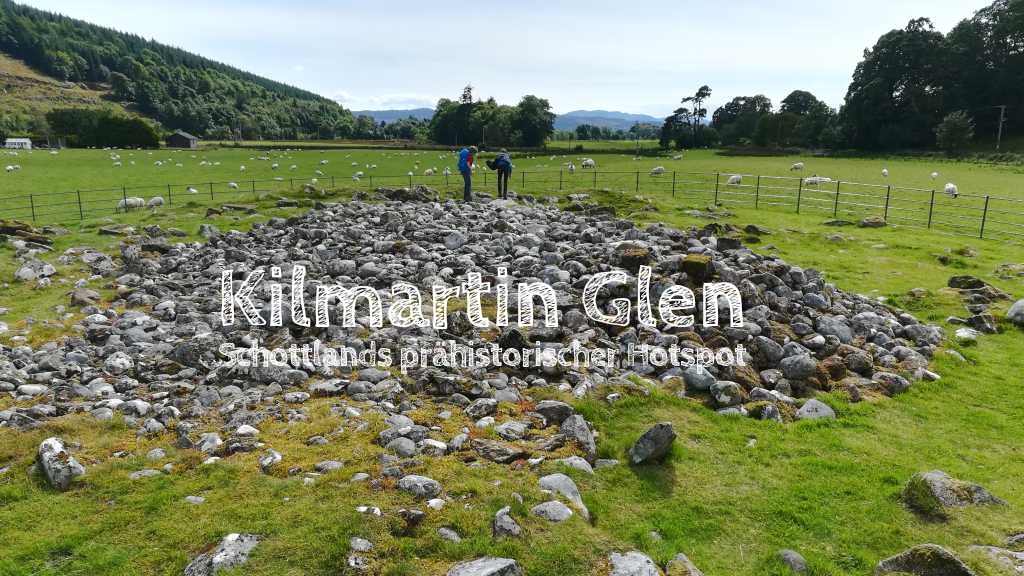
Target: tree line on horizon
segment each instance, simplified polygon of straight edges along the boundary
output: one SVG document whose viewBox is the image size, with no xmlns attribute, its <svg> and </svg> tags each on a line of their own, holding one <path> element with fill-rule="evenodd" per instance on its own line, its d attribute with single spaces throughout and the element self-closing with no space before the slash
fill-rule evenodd
<svg viewBox="0 0 1024 576">
<path fill-rule="evenodd" d="M 936 31 L 929 18 L 912 19 L 905 28 L 893 30 L 881 36 L 856 67 L 842 106 L 836 111 L 807 91 L 795 90 L 785 97 L 777 110 L 765 95 L 737 96 L 715 111 L 708 126 L 705 102 L 712 94 L 707 84 L 682 100 L 682 105 L 664 120 L 659 138 L 663 147 L 690 148 L 724 145 L 745 147 L 850 149 L 874 151 L 941 149 L 952 154 L 963 152 L 977 133 L 995 138 L 1003 121 L 1002 138 L 1020 134 L 1024 128 L 1024 0 L 997 0 L 961 22 L 947 34 Z"/>
</svg>

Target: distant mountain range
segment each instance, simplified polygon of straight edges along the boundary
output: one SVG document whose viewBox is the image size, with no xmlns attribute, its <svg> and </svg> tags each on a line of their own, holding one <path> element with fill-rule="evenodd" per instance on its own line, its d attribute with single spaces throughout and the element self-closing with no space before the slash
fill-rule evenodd
<svg viewBox="0 0 1024 576">
<path fill-rule="evenodd" d="M 586 124 L 613 129 L 627 130 L 636 123 L 649 123 L 658 125 L 662 124 L 663 120 L 649 115 L 600 110 L 578 110 L 559 115 L 555 118 L 555 130 L 572 130 L 581 124 Z"/>
<path fill-rule="evenodd" d="M 429 120 L 433 116 L 434 110 L 431 108 L 415 108 L 417 109 L 396 110 L 398 109 L 386 110 L 373 110 L 351 111 L 354 116 L 367 116 L 371 117 L 377 122 L 385 122 L 389 123 L 412 116 L 413 118 Z"/>
<path fill-rule="evenodd" d="M 615 129 L 627 130 L 636 123 L 649 123 L 660 125 L 664 120 L 648 115 L 599 110 L 578 110 L 555 116 L 555 130 L 574 130 L 579 124 L 586 124 Z M 411 116 L 420 119 L 431 119 L 434 109 L 426 108 L 403 110 L 365 110 L 352 112 L 355 116 L 363 115 L 372 117 L 376 122 L 391 122 Z"/>
</svg>

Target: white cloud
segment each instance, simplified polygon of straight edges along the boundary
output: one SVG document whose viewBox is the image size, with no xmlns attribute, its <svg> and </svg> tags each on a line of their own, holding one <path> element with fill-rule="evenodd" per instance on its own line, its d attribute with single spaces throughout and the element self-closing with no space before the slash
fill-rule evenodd
<svg viewBox="0 0 1024 576">
<path fill-rule="evenodd" d="M 347 108 L 355 110 L 378 110 L 424 108 L 433 108 L 439 98 L 434 96 L 416 93 L 402 93 L 371 95 L 355 95 L 343 90 L 337 90 L 332 94 L 332 98 Z"/>
</svg>

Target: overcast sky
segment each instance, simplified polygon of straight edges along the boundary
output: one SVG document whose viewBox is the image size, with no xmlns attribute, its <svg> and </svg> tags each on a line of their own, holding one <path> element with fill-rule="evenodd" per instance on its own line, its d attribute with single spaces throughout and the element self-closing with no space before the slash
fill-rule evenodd
<svg viewBox="0 0 1024 576">
<path fill-rule="evenodd" d="M 282 0 L 134 0 L 129 3 L 100 0 L 22 0 L 31 5 L 147 37 L 330 97 L 353 109 L 433 107 L 439 97 L 457 97 L 466 83 L 474 85 L 476 96 L 493 96 L 501 103 L 515 103 L 524 93 L 547 97 L 556 113 L 579 109 L 606 109 L 665 116 L 681 98 L 706 82 L 713 90 L 711 109 L 737 95 L 767 94 L 776 105 L 792 89 L 810 90 L 833 106 L 840 105 L 856 63 L 883 32 L 904 27 L 911 18 L 928 16 L 943 33 L 992 0 L 784 0 L 654 1 L 650 2 L 554 1 L 456 2 Z"/>
</svg>

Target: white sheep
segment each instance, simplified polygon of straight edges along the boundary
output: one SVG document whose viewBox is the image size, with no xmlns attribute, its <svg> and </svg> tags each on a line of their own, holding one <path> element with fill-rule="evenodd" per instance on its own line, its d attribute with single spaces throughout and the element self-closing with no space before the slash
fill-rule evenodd
<svg viewBox="0 0 1024 576">
<path fill-rule="evenodd" d="M 122 166 L 122 162 L 121 161 L 117 161 L 113 163 L 113 167 L 120 167 Z"/>
<path fill-rule="evenodd" d="M 426 169 L 423 174 L 425 175 L 423 176 L 434 176 L 435 174 L 435 169 L 431 168 L 430 169 Z"/>
<path fill-rule="evenodd" d="M 814 186 L 820 186 L 818 185 L 832 182 L 832 178 L 813 175 L 815 176 L 805 178 L 803 182 L 805 185 Z"/>
<path fill-rule="evenodd" d="M 354 167 L 357 166 L 358 166 L 358 162 L 353 161 L 350 165 Z"/>
<path fill-rule="evenodd" d="M 149 200 L 146 204 L 147 208 L 153 209 L 164 205 L 164 199 L 160 196 L 155 196 Z"/>
<path fill-rule="evenodd" d="M 682 154 L 677 154 L 672 157 L 673 160 L 682 160 L 683 156 Z"/>
<path fill-rule="evenodd" d="M 882 177 L 887 178 L 889 177 L 889 173 L 888 169 L 884 168 L 881 173 Z"/>
<path fill-rule="evenodd" d="M 738 186 L 742 184 L 742 175 L 736 174 L 729 177 L 727 181 L 727 185 L 731 185 Z"/>
<path fill-rule="evenodd" d="M 931 176 L 931 179 L 935 179 L 938 178 L 939 174 L 938 172 L 933 171 L 930 176 Z"/>
<path fill-rule="evenodd" d="M 576 167 L 574 163 L 570 162 L 569 162 L 567 167 L 570 174 L 574 174 Z"/>
<path fill-rule="evenodd" d="M 289 167 L 289 170 L 293 171 L 297 169 L 297 165 L 294 165 L 294 164 Z"/>
<path fill-rule="evenodd" d="M 356 177 L 360 178 L 364 176 L 364 175 L 363 171 L 358 171 L 353 175 Z"/>
<path fill-rule="evenodd" d="M 240 172 L 244 172 L 246 171 L 246 167 L 245 165 L 241 165 L 240 168 Z"/>
<path fill-rule="evenodd" d="M 236 190 L 239 188 L 238 184 L 235 182 L 229 182 L 227 185 L 229 189 Z"/>
<path fill-rule="evenodd" d="M 115 212 L 126 212 L 131 209 L 136 208 L 142 208 L 145 204 L 145 199 L 138 197 L 127 197 L 120 200 L 115 208 Z"/>
<path fill-rule="evenodd" d="M 14 166 L 12 165 L 8 165 L 5 167 L 5 171 L 8 173 L 14 172 L 15 170 Z"/>
<path fill-rule="evenodd" d="M 327 159 L 323 159 L 319 161 L 320 165 L 326 165 L 328 164 L 328 160 Z"/>
<path fill-rule="evenodd" d="M 272 170 L 276 170 L 279 168 L 279 164 L 278 163 L 274 163 L 270 165 Z"/>
<path fill-rule="evenodd" d="M 353 174 L 352 179 L 354 182 L 358 182 L 360 181 L 360 177 L 358 175 L 354 175 Z"/>
<path fill-rule="evenodd" d="M 412 176 L 415 174 L 411 171 L 410 171 L 406 174 L 411 177 Z"/>
<path fill-rule="evenodd" d="M 790 171 L 803 171 L 805 166 L 806 165 L 802 162 L 799 162 L 792 164 L 790 168 Z"/>
<path fill-rule="evenodd" d="M 187 187 L 186 191 L 190 194 L 198 194 L 198 190 L 196 188 L 192 187 Z"/>
<path fill-rule="evenodd" d="M 450 168 L 449 167 L 445 167 L 442 173 L 443 173 L 444 176 L 451 176 L 452 172 Z"/>
<path fill-rule="evenodd" d="M 664 174 L 665 170 L 666 169 L 662 166 L 657 166 L 653 168 L 652 168 L 650 172 L 650 176 L 660 175 Z"/>
<path fill-rule="evenodd" d="M 581 166 L 583 169 L 592 168 L 596 168 L 596 163 L 593 159 L 589 158 L 584 158 L 581 162 Z"/>
<path fill-rule="evenodd" d="M 320 170 L 316 170 L 315 173 L 318 176 L 322 176 L 325 174 Z"/>
<path fill-rule="evenodd" d="M 957 198 L 959 194 L 958 187 L 953 183 L 947 183 L 944 189 L 944 193 L 952 198 Z"/>
</svg>

